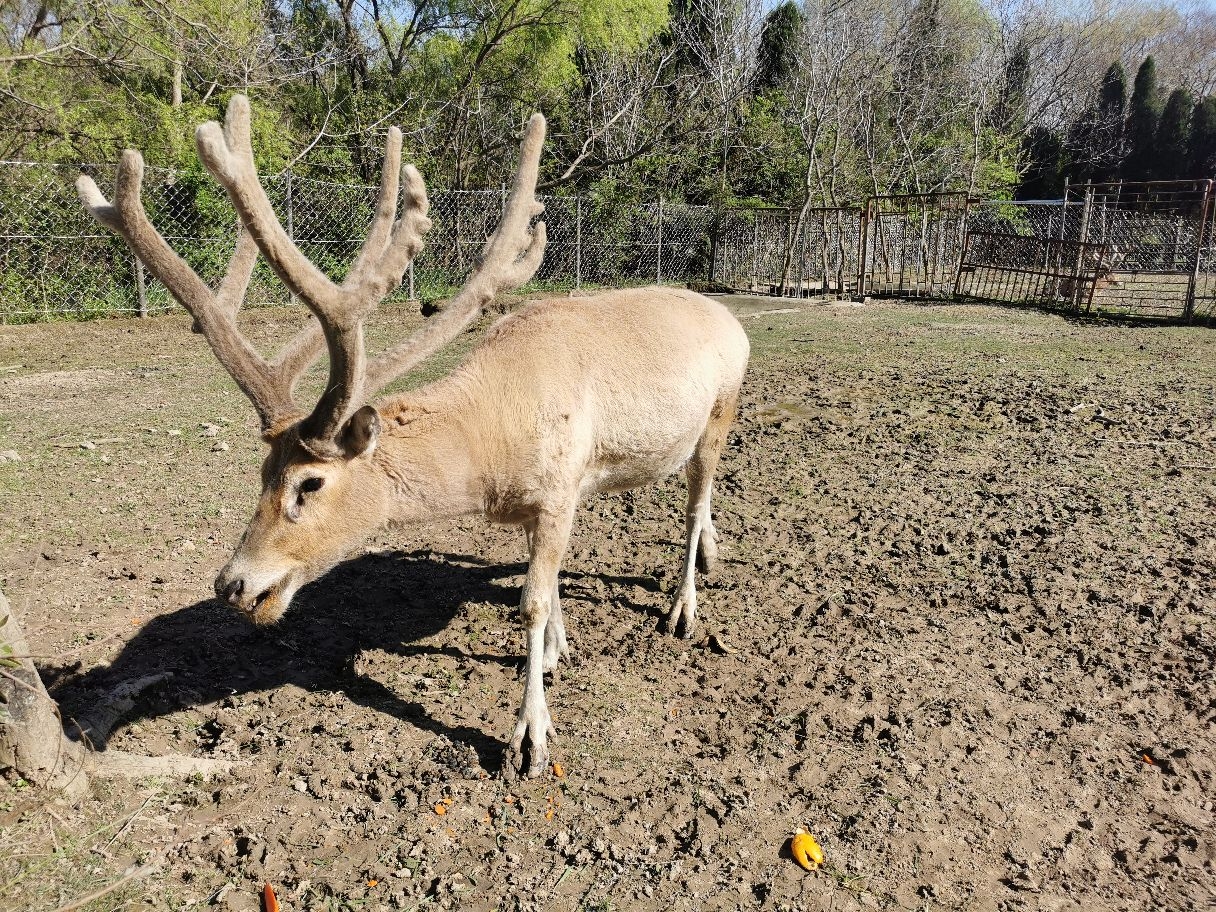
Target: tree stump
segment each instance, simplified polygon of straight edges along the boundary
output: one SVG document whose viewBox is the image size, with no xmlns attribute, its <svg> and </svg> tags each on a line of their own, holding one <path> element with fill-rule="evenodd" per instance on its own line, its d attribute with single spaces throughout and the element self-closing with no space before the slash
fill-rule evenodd
<svg viewBox="0 0 1216 912">
<path fill-rule="evenodd" d="M 86 751 L 82 745 L 65 737 L 57 706 L 47 693 L 33 662 L 23 632 L 4 595 L 0 593 L 0 729 L 0 774 L 18 776 L 35 785 L 80 794 L 88 788 Z"/>
<path fill-rule="evenodd" d="M 88 790 L 89 776 L 201 775 L 207 777 L 232 770 L 233 762 L 176 755 L 147 757 L 112 750 L 96 752 L 65 735 L 57 705 L 49 696 L 30 657 L 31 653 L 19 623 L 4 596 L 0 592 L 0 775 L 20 777 L 34 785 L 79 796 Z M 119 687 L 100 702 L 94 716 L 112 725 L 121 714 L 112 707 L 129 708 L 135 689 L 163 679 L 160 675 Z"/>
</svg>

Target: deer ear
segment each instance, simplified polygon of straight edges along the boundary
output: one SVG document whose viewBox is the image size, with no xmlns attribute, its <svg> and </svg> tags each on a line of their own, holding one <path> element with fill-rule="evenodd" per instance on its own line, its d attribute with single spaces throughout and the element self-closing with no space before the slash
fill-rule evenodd
<svg viewBox="0 0 1216 912">
<path fill-rule="evenodd" d="M 346 423 L 339 436 L 339 443 L 346 457 L 351 459 L 372 453 L 376 445 L 381 426 L 378 414 L 374 407 L 366 405 L 356 411 Z"/>
</svg>

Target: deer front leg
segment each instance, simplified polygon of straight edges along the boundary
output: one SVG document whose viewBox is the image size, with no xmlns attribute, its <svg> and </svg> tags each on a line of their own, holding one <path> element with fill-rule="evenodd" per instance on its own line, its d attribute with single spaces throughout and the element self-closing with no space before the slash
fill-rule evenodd
<svg viewBox="0 0 1216 912">
<path fill-rule="evenodd" d="M 523 701 L 504 763 L 505 773 L 525 774 L 525 752 L 527 757 L 526 776 L 539 776 L 548 765 L 547 740 L 553 729 L 545 697 L 543 680 L 546 645 L 546 629 L 549 624 L 557 591 L 557 578 L 569 535 L 573 511 L 572 507 L 561 512 L 544 512 L 529 526 L 530 562 L 522 593 L 520 614 L 525 633 L 527 653 L 525 664 Z"/>
</svg>

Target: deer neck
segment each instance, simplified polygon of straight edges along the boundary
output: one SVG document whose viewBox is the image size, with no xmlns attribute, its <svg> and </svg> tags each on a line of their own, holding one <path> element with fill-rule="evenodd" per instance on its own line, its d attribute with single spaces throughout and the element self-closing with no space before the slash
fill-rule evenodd
<svg viewBox="0 0 1216 912">
<path fill-rule="evenodd" d="M 420 389 L 391 397 L 377 406 L 383 426 L 375 457 L 376 468 L 385 475 L 388 486 L 390 519 L 399 522 L 413 522 L 480 513 L 483 499 L 477 487 L 480 472 L 474 462 L 477 449 L 467 430 L 468 403 L 459 389 L 442 381 Z"/>
</svg>

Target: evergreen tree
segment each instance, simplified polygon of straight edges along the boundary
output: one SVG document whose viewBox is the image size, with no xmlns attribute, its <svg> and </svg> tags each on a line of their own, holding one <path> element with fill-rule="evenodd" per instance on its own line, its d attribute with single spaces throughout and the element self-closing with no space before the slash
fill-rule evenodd
<svg viewBox="0 0 1216 912">
<path fill-rule="evenodd" d="M 1070 125 L 1065 136 L 1062 140 L 1062 163 L 1072 182 L 1083 183 L 1100 179 L 1094 161 L 1094 151 L 1099 144 L 1096 138 L 1098 131 L 1096 107 L 1083 111 L 1079 118 Z"/>
<path fill-rule="evenodd" d="M 1156 137 L 1162 111 L 1162 106 L 1154 59 L 1150 54 L 1143 62 L 1137 72 L 1130 104 L 1126 130 L 1128 152 L 1123 164 L 1122 172 L 1125 179 L 1136 181 L 1152 180 L 1156 178 L 1155 158 L 1157 146 Z"/>
<path fill-rule="evenodd" d="M 1099 182 L 1110 182 L 1116 178 L 1125 153 L 1124 123 L 1127 100 L 1127 87 L 1125 73 L 1120 63 L 1114 62 L 1108 69 L 1103 78 L 1090 140 L 1090 157 L 1093 167 L 1092 180 Z"/>
<path fill-rule="evenodd" d="M 788 0 L 768 13 L 763 23 L 757 55 L 757 68 L 754 86 L 757 94 L 777 87 L 788 81 L 797 70 L 799 41 L 804 20 L 802 12 L 794 0 Z"/>
<path fill-rule="evenodd" d="M 1030 78 L 1030 58 L 1029 49 L 1025 41 L 1019 41 L 1015 46 L 1006 64 L 1003 83 L 1000 96 L 994 114 L 994 123 L 996 128 L 1005 133 L 1019 133 L 1024 125 L 1027 115 L 1026 104 Z"/>
<path fill-rule="evenodd" d="M 1185 179 L 1190 168 L 1189 154 L 1190 122 L 1194 101 L 1189 92 L 1181 87 L 1171 92 L 1162 114 L 1157 133 L 1157 152 L 1155 170 L 1156 178 L 1164 180 Z"/>
<path fill-rule="evenodd" d="M 1196 179 L 1216 179 L 1216 96 L 1208 96 L 1196 105 L 1191 117 L 1191 125 L 1189 141 L 1190 167 L 1189 177 Z"/>
<path fill-rule="evenodd" d="M 1066 151 L 1064 139 L 1059 133 L 1042 126 L 1034 126 L 1027 134 L 1023 141 L 1023 157 L 1028 164 L 1015 197 L 1019 199 L 1060 199 L 1063 195 L 1066 160 Z"/>
</svg>

